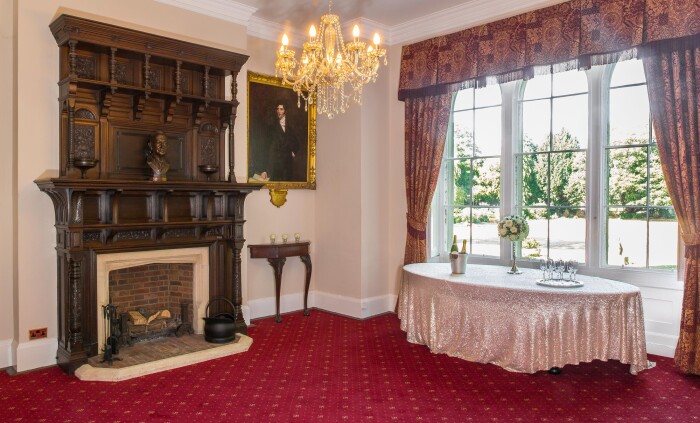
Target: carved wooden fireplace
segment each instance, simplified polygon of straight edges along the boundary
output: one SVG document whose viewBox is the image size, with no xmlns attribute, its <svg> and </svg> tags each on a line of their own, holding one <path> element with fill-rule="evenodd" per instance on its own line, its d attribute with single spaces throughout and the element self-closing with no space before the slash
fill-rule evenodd
<svg viewBox="0 0 700 423">
<path fill-rule="evenodd" d="M 100 353 L 102 346 L 98 335 L 97 260 L 101 254 L 205 247 L 208 251 L 208 297 L 225 296 L 233 301 L 237 332 L 246 333 L 246 327 L 241 311 L 241 250 L 243 246 L 244 200 L 250 192 L 259 189 L 260 185 L 236 183 L 233 177 L 233 128 L 238 103 L 236 77 L 247 56 L 62 14 L 50 27 L 60 49 L 60 162 L 58 175 L 42 175 L 35 184 L 50 196 L 55 208 L 58 294 L 58 364 L 71 374 L 89 358 Z M 170 164 L 167 181 L 151 181 L 152 170 L 146 162 L 147 144 L 159 130 L 167 136 L 168 149 L 166 157 Z M 226 99 L 225 77 L 231 75 L 230 100 Z M 229 175 L 225 176 L 227 143 Z"/>
</svg>

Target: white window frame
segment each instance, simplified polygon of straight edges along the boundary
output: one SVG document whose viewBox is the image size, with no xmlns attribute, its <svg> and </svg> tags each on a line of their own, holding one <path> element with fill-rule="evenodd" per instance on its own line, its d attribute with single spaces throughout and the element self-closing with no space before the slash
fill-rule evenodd
<svg viewBox="0 0 700 423">
<path fill-rule="evenodd" d="M 606 205 L 604 200 L 606 179 L 602 175 L 606 164 L 605 153 L 609 124 L 609 89 L 614 65 L 592 67 L 587 72 L 589 106 L 589 134 L 587 158 L 586 217 L 588 221 L 586 227 L 586 263 L 580 269 L 581 274 L 612 279 L 646 287 L 683 290 L 682 273 L 684 262 L 682 242 L 677 246 L 678 252 L 677 272 L 652 269 L 610 266 L 605 264 L 604 247 Z M 511 213 L 516 203 L 515 154 L 520 147 L 520 139 L 522 128 L 522 115 L 519 101 L 525 92 L 523 80 L 501 84 L 502 139 L 501 146 L 501 216 Z M 445 235 L 446 220 L 444 195 L 445 191 L 444 183 L 445 179 L 441 169 L 433 201 L 437 208 L 431 207 L 427 236 L 430 241 L 426 242 L 428 262 L 447 262 L 448 258 Z M 499 265 L 510 265 L 511 244 L 501 239 L 500 257 L 470 256 L 469 263 Z M 537 262 L 528 259 L 518 259 L 518 266 L 536 268 Z M 432 226 L 438 222 L 433 219 L 440 219 L 442 229 L 436 234 Z M 431 245 L 438 244 L 438 254 L 431 256 Z M 452 107 L 448 133 L 453 130 Z"/>
</svg>

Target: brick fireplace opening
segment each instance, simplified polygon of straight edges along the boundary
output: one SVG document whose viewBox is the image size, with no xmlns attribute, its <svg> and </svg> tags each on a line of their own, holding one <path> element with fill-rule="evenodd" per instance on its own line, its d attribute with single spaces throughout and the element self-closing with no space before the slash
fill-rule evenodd
<svg viewBox="0 0 700 423">
<path fill-rule="evenodd" d="M 147 310 L 151 312 L 166 310 L 173 320 L 180 315 L 183 302 L 187 305 L 187 318 L 192 324 L 195 334 L 202 334 L 209 290 L 209 248 L 203 247 L 102 254 L 97 255 L 96 279 L 97 283 L 97 316 L 98 342 L 102 345 L 104 341 L 105 322 L 102 307 L 108 304 L 111 296 L 112 304 L 117 305 L 119 314 L 130 311 Z M 156 332 L 152 330 L 158 322 L 154 320 L 151 324 L 151 334 Z M 149 331 L 148 326 L 137 331 Z M 164 326 L 167 319 L 159 319 Z M 148 339 L 148 336 L 137 339 Z"/>
<path fill-rule="evenodd" d="M 119 317 L 121 325 L 119 344 L 123 345 L 161 338 L 175 334 L 179 336 L 188 333 L 192 323 L 192 296 L 193 288 L 191 263 L 156 263 L 114 270 L 109 273 L 109 297 Z"/>
</svg>

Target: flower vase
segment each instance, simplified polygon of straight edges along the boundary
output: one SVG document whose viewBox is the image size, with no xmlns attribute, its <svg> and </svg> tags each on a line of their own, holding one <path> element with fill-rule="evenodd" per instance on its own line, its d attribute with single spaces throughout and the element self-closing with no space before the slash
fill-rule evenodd
<svg viewBox="0 0 700 423">
<path fill-rule="evenodd" d="M 512 265 L 511 269 L 506 273 L 511 274 L 520 274 L 523 272 L 522 271 L 518 269 L 516 262 L 516 243 L 512 241 Z"/>
</svg>

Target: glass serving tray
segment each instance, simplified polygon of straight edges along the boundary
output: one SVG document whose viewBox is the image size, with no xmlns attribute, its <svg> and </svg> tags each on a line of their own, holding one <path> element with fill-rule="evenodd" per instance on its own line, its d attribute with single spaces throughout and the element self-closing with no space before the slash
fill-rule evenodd
<svg viewBox="0 0 700 423">
<path fill-rule="evenodd" d="M 561 280 L 549 280 L 537 279 L 536 282 L 539 285 L 551 287 L 562 288 L 571 288 L 582 287 L 583 283 L 579 281 Z"/>
</svg>

